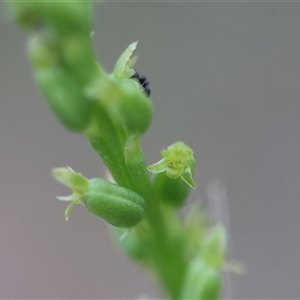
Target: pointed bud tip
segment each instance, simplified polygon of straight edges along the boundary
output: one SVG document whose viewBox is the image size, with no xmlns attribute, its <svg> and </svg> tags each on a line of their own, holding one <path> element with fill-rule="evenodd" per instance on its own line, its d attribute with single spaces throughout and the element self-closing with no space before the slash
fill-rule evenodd
<svg viewBox="0 0 300 300">
<path fill-rule="evenodd" d="M 61 168 L 56 168 L 52 169 L 51 173 L 57 181 L 58 181 L 72 190 L 76 191 L 81 194 L 85 192 L 88 188 L 88 179 L 84 177 L 81 173 L 78 173 L 73 170 L 69 167 L 64 168 L 60 167 Z"/>
</svg>

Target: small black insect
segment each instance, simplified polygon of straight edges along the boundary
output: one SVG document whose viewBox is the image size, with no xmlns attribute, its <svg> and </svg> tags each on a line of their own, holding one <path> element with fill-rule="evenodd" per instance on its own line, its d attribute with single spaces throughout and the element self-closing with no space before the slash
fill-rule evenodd
<svg viewBox="0 0 300 300">
<path fill-rule="evenodd" d="M 143 87 L 144 91 L 148 97 L 150 96 L 151 92 L 149 85 L 150 82 L 149 82 L 145 76 L 141 75 L 135 70 L 134 69 L 135 73 L 131 76 L 131 78 L 136 79 L 137 79 L 141 86 Z"/>
</svg>

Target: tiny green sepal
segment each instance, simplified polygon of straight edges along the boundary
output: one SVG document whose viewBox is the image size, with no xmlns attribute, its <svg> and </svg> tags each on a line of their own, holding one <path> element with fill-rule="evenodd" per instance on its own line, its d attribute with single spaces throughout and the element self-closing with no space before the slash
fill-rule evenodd
<svg viewBox="0 0 300 300">
<path fill-rule="evenodd" d="M 194 181 L 192 176 L 193 176 L 192 172 L 190 167 L 189 167 L 185 169 L 184 170 L 181 175 L 182 176 L 180 176 L 183 181 L 192 188 L 195 189 L 196 189 L 196 185 Z"/>
<path fill-rule="evenodd" d="M 127 48 L 121 55 L 117 61 L 115 65 L 115 67 L 113 73 L 116 78 L 121 79 L 129 78 L 134 74 L 134 70 L 132 69 L 131 68 L 135 62 L 136 61 L 136 57 L 131 58 L 131 56 L 136 48 L 138 43 L 138 41 L 131 43 Z"/>
<path fill-rule="evenodd" d="M 86 178 L 81 174 L 76 172 L 71 168 L 67 166 L 66 168 L 60 167 L 62 168 L 56 168 L 52 169 L 52 174 L 55 178 L 56 180 L 65 185 L 72 190 L 73 190 L 78 193 L 81 194 L 85 193 L 88 189 L 89 185 L 88 179 Z"/>
<path fill-rule="evenodd" d="M 43 68 L 35 71 L 35 78 L 43 93 L 46 99 L 48 104 L 59 121 L 67 128 L 74 131 L 81 131 L 87 127 L 91 119 L 92 113 L 92 103 L 84 96 L 83 92 L 78 85 L 73 79 L 67 70 L 53 66 L 55 67 Z M 45 59 L 45 61 L 49 58 Z"/>
<path fill-rule="evenodd" d="M 167 176 L 172 179 L 175 179 L 179 177 L 189 186 L 194 189 L 197 187 L 193 179 L 192 173 L 196 167 L 195 160 L 193 154 L 193 150 L 188 146 L 182 142 L 176 142 L 168 147 L 167 150 L 162 150 L 161 153 L 163 159 L 147 168 L 149 172 L 156 173 L 160 173 L 165 171 Z"/>
</svg>

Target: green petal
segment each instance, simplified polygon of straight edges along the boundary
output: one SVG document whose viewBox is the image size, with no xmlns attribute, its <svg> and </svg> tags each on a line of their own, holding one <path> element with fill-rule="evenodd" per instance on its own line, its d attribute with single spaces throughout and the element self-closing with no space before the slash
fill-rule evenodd
<svg viewBox="0 0 300 300">
<path fill-rule="evenodd" d="M 71 202 L 68 206 L 66 210 L 65 211 L 65 220 L 68 221 L 69 217 L 70 214 L 73 208 L 76 203 L 75 202 Z"/>
<path fill-rule="evenodd" d="M 83 176 L 81 174 L 74 171 L 69 167 L 65 168 L 56 168 L 52 169 L 52 174 L 55 178 L 55 179 L 68 187 L 72 190 L 82 194 L 88 189 L 88 179 Z"/>
<path fill-rule="evenodd" d="M 175 167 L 168 167 L 166 171 L 166 175 L 171 179 L 175 179 L 179 177 L 182 173 L 184 169 L 184 166 L 179 166 Z"/>
<path fill-rule="evenodd" d="M 138 42 L 137 41 L 132 43 L 128 46 L 128 47 L 121 55 L 117 61 L 114 69 L 113 74 L 118 78 L 123 79 L 121 78 L 126 78 L 127 72 L 131 67 L 135 60 L 133 59 L 132 61 L 130 58 L 137 46 Z"/>
<path fill-rule="evenodd" d="M 149 171 L 153 173 L 158 173 L 166 171 L 168 167 L 169 163 L 167 160 L 163 159 L 154 164 L 149 166 L 148 168 L 147 166 L 148 171 Z"/>
<path fill-rule="evenodd" d="M 194 181 L 192 174 L 191 168 L 189 166 L 188 169 L 187 167 L 181 175 L 181 178 L 185 183 L 191 187 L 191 188 L 196 189 L 196 183 Z"/>
<path fill-rule="evenodd" d="M 63 201 L 70 202 L 74 200 L 74 198 L 73 193 L 72 195 L 66 196 L 57 196 L 56 198 L 61 201 Z"/>
</svg>

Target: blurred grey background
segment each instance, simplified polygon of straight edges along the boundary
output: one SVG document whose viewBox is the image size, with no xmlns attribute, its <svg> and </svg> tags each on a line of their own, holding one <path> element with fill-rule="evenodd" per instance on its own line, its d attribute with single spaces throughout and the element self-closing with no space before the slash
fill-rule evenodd
<svg viewBox="0 0 300 300">
<path fill-rule="evenodd" d="M 178 140 L 183 140 L 194 149 L 198 167 L 195 177 L 198 188 L 189 201 L 195 202 L 206 198 L 206 188 L 213 179 L 221 180 L 227 187 L 230 211 L 231 245 L 231 256 L 248 265 L 248 274 L 243 276 L 232 275 L 232 298 L 237 299 L 300 299 L 300 255 L 300 83 L 300 3 L 221 2 L 217 3 L 159 2 L 108 2 L 94 4 L 95 32 L 93 39 L 100 60 L 107 70 L 112 70 L 115 60 L 130 43 L 139 39 L 137 70 L 151 81 L 152 97 L 155 109 L 153 124 L 143 139 L 143 146 L 149 165 L 158 160 L 161 149 Z M 68 165 L 90 178 L 103 175 L 105 168 L 83 136 L 66 131 L 54 118 L 33 82 L 31 70 L 25 52 L 25 33 L 9 20 L 2 3 L 0 25 L 0 209 L 0 298 L 63 298 L 134 299 L 145 293 L 154 298 L 159 297 L 155 285 L 140 268 L 123 257 L 110 237 L 108 226 L 79 206 L 74 209 L 68 222 L 64 221 L 65 203 L 56 200 L 55 196 L 68 194 L 68 190 L 53 180 L 49 174 L 52 167 Z"/>
</svg>

